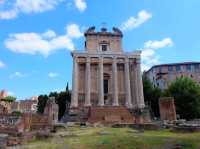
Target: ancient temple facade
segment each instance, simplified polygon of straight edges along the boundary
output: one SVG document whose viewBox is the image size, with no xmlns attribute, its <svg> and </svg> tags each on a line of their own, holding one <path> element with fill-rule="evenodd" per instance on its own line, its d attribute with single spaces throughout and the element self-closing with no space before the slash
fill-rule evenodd
<svg viewBox="0 0 200 149">
<path fill-rule="evenodd" d="M 90 27 L 85 33 L 85 50 L 72 52 L 73 62 L 73 76 L 72 91 L 71 108 L 86 107 L 98 107 L 114 106 L 112 107 L 123 106 L 129 109 L 141 109 L 145 107 L 143 93 L 143 88 L 141 70 L 141 51 L 124 52 L 122 44 L 122 40 L 123 36 L 122 32 L 114 26 L 112 32 L 108 32 L 106 28 L 102 28 L 101 31 L 97 32 L 94 27 Z"/>
</svg>

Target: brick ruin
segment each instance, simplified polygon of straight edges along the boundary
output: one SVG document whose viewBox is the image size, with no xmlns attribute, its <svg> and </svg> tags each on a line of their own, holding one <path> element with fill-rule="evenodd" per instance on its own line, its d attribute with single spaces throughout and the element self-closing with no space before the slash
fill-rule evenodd
<svg viewBox="0 0 200 149">
<path fill-rule="evenodd" d="M 177 120 L 176 115 L 176 110 L 175 106 L 174 99 L 173 97 L 163 97 L 159 99 L 159 103 L 160 115 L 160 119 L 162 120 L 166 120 L 173 121 Z"/>
<path fill-rule="evenodd" d="M 53 128 L 56 122 L 57 122 L 58 108 L 57 104 L 55 103 L 54 99 L 49 99 L 49 101 L 48 101 L 44 111 L 45 111 L 44 114 L 32 113 L 31 112 L 27 113 L 23 113 L 22 115 L 18 115 L 6 113 L 3 111 L 1 105 L 0 108 L 0 134 L 7 134 L 9 135 L 7 143 L 11 145 L 15 144 L 20 143 L 27 140 L 28 138 L 31 139 L 34 137 L 33 132 L 42 131 L 40 130 L 47 131 L 47 132 L 53 130 Z M 0 143 L 0 147 L 1 149 L 1 145 Z"/>
</svg>

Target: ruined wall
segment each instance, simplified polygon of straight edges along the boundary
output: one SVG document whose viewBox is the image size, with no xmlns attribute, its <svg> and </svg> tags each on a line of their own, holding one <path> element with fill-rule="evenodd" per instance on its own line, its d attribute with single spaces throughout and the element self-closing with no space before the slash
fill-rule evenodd
<svg viewBox="0 0 200 149">
<path fill-rule="evenodd" d="M 176 111 L 175 107 L 174 98 L 172 97 L 163 97 L 159 99 L 159 100 L 160 116 L 161 120 L 167 120 L 171 121 L 176 120 Z"/>
</svg>

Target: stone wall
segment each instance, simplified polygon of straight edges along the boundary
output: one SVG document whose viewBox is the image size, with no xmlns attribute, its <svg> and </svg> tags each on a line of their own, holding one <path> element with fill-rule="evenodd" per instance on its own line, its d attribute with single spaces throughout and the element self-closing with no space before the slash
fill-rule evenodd
<svg viewBox="0 0 200 149">
<path fill-rule="evenodd" d="M 0 132 L 3 133 L 11 134 L 16 135 L 16 134 L 24 131 L 24 125 L 21 123 L 20 122 L 21 117 L 16 116 L 11 114 L 0 114 Z"/>
<path fill-rule="evenodd" d="M 124 107 L 115 107 L 109 106 L 111 107 L 91 107 L 89 111 L 88 122 L 91 123 L 96 123 L 98 122 L 106 124 L 123 123 L 134 123 L 135 119 L 134 118 L 128 110 Z"/>
<path fill-rule="evenodd" d="M 4 106 L 0 104 L 0 114 L 3 114 L 8 112 L 6 108 L 5 106 L 4 108 Z"/>
<path fill-rule="evenodd" d="M 159 100 L 160 116 L 161 120 L 167 120 L 172 121 L 176 120 L 176 111 L 175 107 L 174 98 L 172 97 L 163 97 L 159 99 Z"/>
<path fill-rule="evenodd" d="M 52 124 L 51 119 L 48 115 L 44 115 L 36 114 L 26 113 L 28 114 L 24 114 L 22 121 L 23 121 L 25 129 L 26 130 L 32 131 L 33 130 L 48 129 L 52 129 L 53 125 Z"/>
<path fill-rule="evenodd" d="M 1 134 L 0 135 L 0 149 L 6 149 L 7 142 L 8 136 L 9 135 Z"/>
<path fill-rule="evenodd" d="M 58 109 L 59 111 L 58 106 L 55 102 L 55 97 L 49 97 L 51 98 L 47 101 L 46 106 L 44 112 L 44 116 L 48 116 L 49 122 L 50 123 L 53 125 L 56 123 L 57 123 L 58 119 Z"/>
</svg>

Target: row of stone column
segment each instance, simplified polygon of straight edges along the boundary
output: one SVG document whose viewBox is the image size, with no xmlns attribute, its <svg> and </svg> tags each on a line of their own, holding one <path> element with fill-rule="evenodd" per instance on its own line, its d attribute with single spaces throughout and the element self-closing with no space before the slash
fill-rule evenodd
<svg viewBox="0 0 200 149">
<path fill-rule="evenodd" d="M 144 106 L 143 88 L 140 68 L 140 64 L 138 62 L 136 65 L 133 76 L 132 76 L 134 80 L 134 83 L 132 83 L 133 93 L 135 93 L 135 95 L 133 95 L 135 98 L 132 104 L 131 92 L 130 75 L 129 64 L 129 60 L 127 57 L 125 60 L 125 80 L 126 100 L 126 106 L 129 108 L 133 108 L 131 107 L 138 108 L 143 108 Z M 91 90 L 90 92 L 91 86 L 90 88 L 91 82 L 91 70 L 90 57 L 87 57 L 86 61 L 85 88 L 85 106 L 91 106 Z M 78 64 L 76 59 L 74 56 L 73 69 L 73 78 L 72 87 L 73 89 L 72 94 L 72 98 L 71 107 L 78 107 Z M 115 57 L 113 59 L 112 69 L 113 81 L 112 79 L 113 99 L 113 106 L 119 106 L 118 95 L 118 87 L 117 66 L 117 61 Z M 99 80 L 98 103 L 99 106 L 104 106 L 104 88 L 103 84 L 104 80 L 103 71 L 103 57 L 99 57 L 99 78 L 98 82 Z"/>
</svg>

